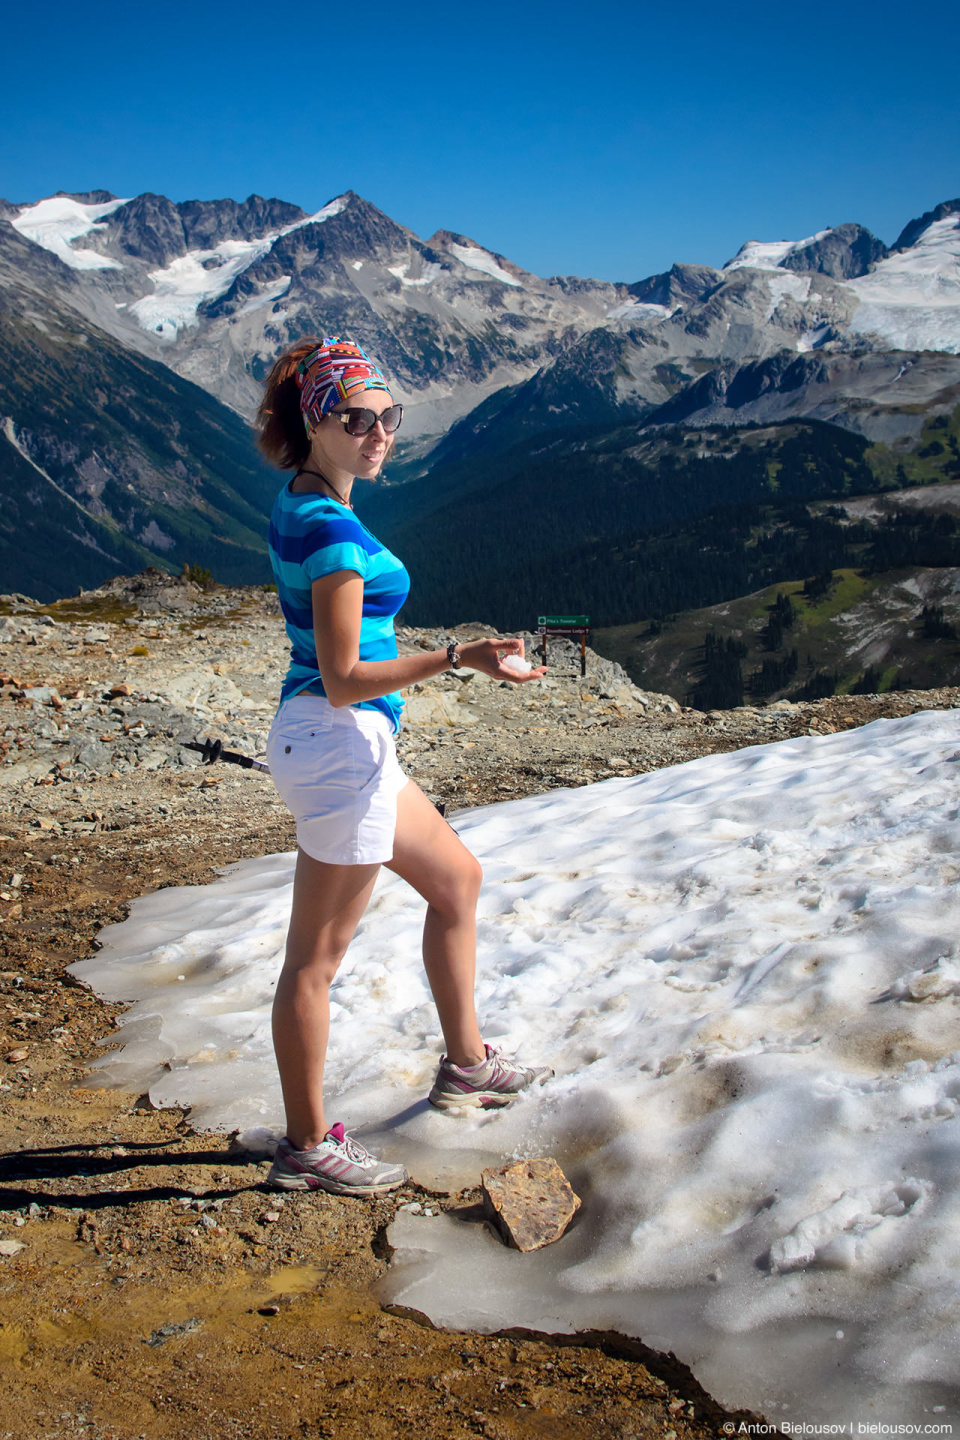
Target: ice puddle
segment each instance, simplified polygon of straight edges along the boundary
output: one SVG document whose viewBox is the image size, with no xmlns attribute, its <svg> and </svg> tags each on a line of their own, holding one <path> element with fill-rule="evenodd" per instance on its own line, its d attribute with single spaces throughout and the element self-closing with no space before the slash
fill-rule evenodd
<svg viewBox="0 0 960 1440">
<path fill-rule="evenodd" d="M 580 1223 L 557 1245 L 527 1257 L 505 1250 L 479 1225 L 401 1212 L 391 1231 L 397 1254 L 386 1297 L 448 1325 L 487 1329 L 519 1324 L 554 1331 L 615 1327 L 678 1355 L 720 1402 L 757 1409 L 776 1422 L 944 1421 L 960 1413 L 960 1118 L 960 901 L 960 716 L 933 711 L 831 737 L 798 739 L 699 760 L 665 770 L 460 813 L 454 826 L 484 864 L 478 996 L 483 1032 L 528 1060 L 552 1063 L 558 1079 L 505 1112 L 449 1116 L 424 1105 L 441 1044 L 418 956 L 423 903 L 385 871 L 336 984 L 329 1080 L 334 1113 L 387 1158 L 402 1158 L 424 1183 L 473 1184 L 482 1165 L 515 1152 L 556 1154 L 586 1202 Z M 198 1126 L 279 1128 L 283 1122 L 268 1029 L 290 898 L 291 855 L 241 861 L 210 886 L 164 890 L 134 902 L 130 919 L 103 932 L 104 949 L 72 969 L 105 998 L 133 1002 L 122 1023 L 123 1050 L 102 1059 L 96 1082 L 149 1089 L 155 1103 L 189 1103 Z"/>
</svg>

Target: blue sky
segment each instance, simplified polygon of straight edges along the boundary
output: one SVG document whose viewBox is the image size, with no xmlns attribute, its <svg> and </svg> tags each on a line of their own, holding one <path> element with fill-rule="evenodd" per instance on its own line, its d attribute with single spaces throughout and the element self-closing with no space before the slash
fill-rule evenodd
<svg viewBox="0 0 960 1440">
<path fill-rule="evenodd" d="M 816 7 L 702 4 L 525 4 L 454 9 L 289 7 L 290 24 L 282 25 L 279 6 L 248 3 L 78 6 L 54 0 L 45 6 L 19 5 L 4 23 L 6 70 L 0 108 L 6 141 L 0 155 L 0 196 L 22 202 L 55 192 L 105 188 L 124 196 L 154 190 L 176 199 L 277 195 L 312 210 L 350 186 L 426 239 L 438 227 L 459 231 L 541 275 L 564 273 L 633 281 L 682 260 L 720 265 L 747 239 L 797 238 L 847 220 L 859 220 L 889 243 L 908 219 L 960 193 L 960 113 L 952 71 L 960 37 L 960 7 L 945 0 Z"/>
</svg>

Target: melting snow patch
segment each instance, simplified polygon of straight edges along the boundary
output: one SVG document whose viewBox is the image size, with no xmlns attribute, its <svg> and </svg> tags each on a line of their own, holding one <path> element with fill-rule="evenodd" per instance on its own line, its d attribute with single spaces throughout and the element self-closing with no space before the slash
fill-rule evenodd
<svg viewBox="0 0 960 1440">
<path fill-rule="evenodd" d="M 443 1115 L 424 1103 L 441 1045 L 419 958 L 423 905 L 399 879 L 385 871 L 334 986 L 329 1085 L 334 1111 L 385 1157 L 404 1159 L 422 1182 L 467 1183 L 487 1164 L 512 1154 L 555 1155 L 585 1202 L 580 1222 L 556 1245 L 520 1261 L 477 1226 L 449 1217 L 400 1216 L 390 1232 L 397 1253 L 384 1298 L 425 1311 L 436 1323 L 492 1329 L 521 1325 L 560 1331 L 615 1327 L 678 1355 L 719 1400 L 785 1421 L 916 1421 L 935 1406 L 960 1416 L 960 1291 L 955 1260 L 960 1234 L 960 926 L 960 770 L 957 713 L 929 712 L 831 737 L 808 737 L 702 759 L 661 771 L 460 813 L 453 824 L 483 864 L 478 1001 L 485 1036 L 557 1069 L 556 1080 L 502 1112 Z M 155 1103 L 189 1103 L 197 1125 L 277 1128 L 283 1119 L 269 1036 L 269 1009 L 283 951 L 295 857 L 280 855 L 240 862 L 210 886 L 163 890 L 134 902 L 129 920 L 102 932 L 103 950 L 71 968 L 105 997 L 133 1002 L 96 1075 L 131 1091 L 148 1084 Z"/>
<path fill-rule="evenodd" d="M 675 308 L 668 307 L 657 304 L 641 302 L 635 300 L 631 300 L 608 309 L 606 313 L 608 319 L 628 319 L 643 322 L 659 323 L 669 318 L 675 312 Z"/>
<path fill-rule="evenodd" d="M 237 313 L 241 315 L 254 312 L 275 301 L 285 294 L 289 288 L 292 277 L 288 275 L 282 277 L 255 296 L 250 297 L 244 304 Z"/>
<path fill-rule="evenodd" d="M 122 268 L 116 261 L 93 250 L 74 249 L 70 242 L 92 232 L 104 230 L 105 226 L 97 223 L 129 201 L 121 199 L 99 204 L 84 204 L 63 196 L 54 196 L 22 209 L 11 224 L 26 238 L 49 250 L 73 269 L 84 270 Z"/>
<path fill-rule="evenodd" d="M 810 290 L 810 275 L 799 275 L 789 271 L 779 271 L 775 270 L 767 273 L 764 278 L 770 293 L 770 298 L 765 315 L 767 321 L 771 320 L 782 300 L 788 297 L 799 302 L 807 300 Z"/>
<path fill-rule="evenodd" d="M 409 262 L 405 262 L 397 266 L 387 267 L 389 273 L 399 279 L 404 286 L 413 287 L 421 287 L 430 284 L 442 272 L 442 266 L 433 262 L 423 262 L 420 276 L 414 279 L 407 279 L 407 273 L 409 266 Z"/>
<path fill-rule="evenodd" d="M 805 353 L 818 348 L 828 339 L 832 331 L 831 324 L 825 323 L 812 330 L 805 331 L 798 340 L 796 347 L 799 353 Z"/>
<path fill-rule="evenodd" d="M 450 246 L 451 251 L 460 262 L 469 268 L 482 272 L 507 285 L 522 288 L 520 282 L 497 264 L 493 256 L 481 248 L 464 246 L 455 243 Z"/>
</svg>

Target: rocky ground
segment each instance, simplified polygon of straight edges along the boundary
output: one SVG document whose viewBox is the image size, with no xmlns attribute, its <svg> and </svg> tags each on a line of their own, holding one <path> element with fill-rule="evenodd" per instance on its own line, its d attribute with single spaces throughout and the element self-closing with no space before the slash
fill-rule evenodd
<svg viewBox="0 0 960 1440">
<path fill-rule="evenodd" d="M 255 590 L 201 590 L 150 574 L 47 608 L 11 595 L 0 599 L 0 1115 L 0 1355 L 11 1378 L 0 1420 L 0 1440 L 79 1436 L 102 1440 L 238 1436 L 391 1437 L 411 1428 L 438 1440 L 466 1436 L 677 1440 L 716 1433 L 725 1416 L 680 1366 L 613 1336 L 580 1336 L 575 1346 L 542 1338 L 450 1335 L 380 1310 L 374 1286 L 390 1260 L 384 1231 L 398 1203 L 470 1208 L 477 1194 L 432 1195 L 414 1188 L 372 1204 L 321 1196 L 280 1198 L 264 1189 L 264 1168 L 222 1136 L 197 1134 L 180 1111 L 154 1111 L 147 1098 L 86 1088 L 87 1066 L 109 1040 L 114 1011 L 75 983 L 65 967 L 90 953 L 101 925 L 123 917 L 130 898 L 165 885 L 209 882 L 218 867 L 243 856 L 293 848 L 292 826 L 267 777 L 224 765 L 203 768 L 184 742 L 212 734 L 250 755 L 262 749 L 284 667 L 285 643 L 274 595 Z M 555 645 L 548 679 L 528 687 L 502 687 L 479 676 L 446 675 L 410 694 L 401 754 L 406 769 L 435 799 L 454 809 L 647 770 L 717 751 L 858 725 L 881 716 L 960 705 L 960 689 L 950 689 L 701 714 L 636 690 L 619 668 L 591 654 L 585 678 L 570 647 Z M 447 643 L 445 633 L 404 630 L 404 649 Z M 493 633 L 465 624 L 456 634 Z"/>
</svg>

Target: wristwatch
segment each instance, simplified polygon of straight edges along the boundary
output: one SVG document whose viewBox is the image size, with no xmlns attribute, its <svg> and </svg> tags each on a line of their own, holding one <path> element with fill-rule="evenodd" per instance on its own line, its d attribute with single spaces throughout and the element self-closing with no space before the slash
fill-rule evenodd
<svg viewBox="0 0 960 1440">
<path fill-rule="evenodd" d="M 450 667 L 455 670 L 461 667 L 461 659 L 456 646 L 461 642 L 453 641 L 446 648 L 446 654 Z"/>
</svg>

